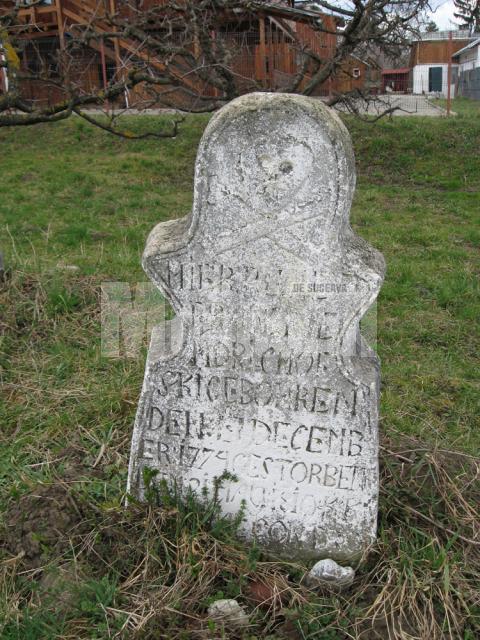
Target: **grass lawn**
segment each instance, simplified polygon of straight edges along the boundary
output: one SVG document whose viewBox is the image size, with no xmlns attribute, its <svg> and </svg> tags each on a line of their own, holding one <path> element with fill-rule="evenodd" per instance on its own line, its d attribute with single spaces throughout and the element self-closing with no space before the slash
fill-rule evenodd
<svg viewBox="0 0 480 640">
<path fill-rule="evenodd" d="M 451 109 L 457 116 L 464 117 L 480 117 L 480 105 L 479 101 L 474 100 L 466 98 L 457 98 L 452 100 Z M 446 110 L 447 104 L 447 99 L 437 99 L 432 101 Z"/>
<path fill-rule="evenodd" d="M 478 599 L 479 560 L 477 455 L 480 439 L 479 375 L 480 107 L 462 99 L 453 103 L 457 118 L 396 118 L 373 125 L 348 119 L 357 159 L 358 183 L 352 214 L 353 228 L 386 256 L 388 272 L 378 303 L 378 349 L 382 362 L 381 428 L 383 435 L 383 476 L 378 543 L 361 569 L 353 593 L 312 595 L 296 585 L 303 569 L 269 562 L 237 541 L 226 522 L 215 532 L 202 521 L 202 507 L 193 505 L 195 527 L 180 505 L 161 510 L 139 506 L 126 513 L 119 508 L 125 488 L 129 441 L 143 374 L 145 351 L 134 359 L 111 359 L 101 356 L 99 292 L 102 281 L 145 282 L 139 259 L 148 233 L 157 222 L 185 214 L 191 206 L 195 152 L 208 117 L 188 117 L 177 139 L 131 141 L 115 138 L 74 118 L 64 123 L 0 131 L 0 246 L 8 272 L 0 286 L 0 443 L 0 503 L 4 518 L 4 558 L 0 568 L 0 639 L 49 638 L 324 638 L 446 638 L 472 640 L 480 634 Z M 204 620 L 207 603 L 220 595 L 238 596 L 251 613 L 254 624 L 244 635 L 212 628 Z M 288 595 L 269 599 L 269 607 L 258 606 L 258 583 Z M 128 123 L 136 131 L 165 126 L 163 119 L 142 117 Z"/>
</svg>

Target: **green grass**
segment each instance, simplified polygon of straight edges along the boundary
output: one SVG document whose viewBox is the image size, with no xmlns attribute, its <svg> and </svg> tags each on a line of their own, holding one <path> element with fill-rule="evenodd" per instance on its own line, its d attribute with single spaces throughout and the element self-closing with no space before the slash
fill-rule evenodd
<svg viewBox="0 0 480 640">
<path fill-rule="evenodd" d="M 480 101 L 466 98 L 456 98 L 451 100 L 451 109 L 457 116 L 464 117 L 480 117 Z M 440 106 L 446 109 L 447 103 L 447 99 L 438 99 L 433 101 Z"/>
<path fill-rule="evenodd" d="M 3 381 L 15 386 L 27 375 L 31 394 L 44 396 L 34 409 L 26 397 L 27 410 L 15 399 L 4 407 L 3 423 L 11 426 L 22 408 L 21 434 L 52 436 L 51 429 L 95 421 L 97 433 L 114 429 L 119 385 L 132 401 L 127 417 L 131 419 L 142 375 L 143 361 L 117 363 L 100 358 L 98 324 L 92 321 L 85 327 L 84 316 L 97 311 L 97 286 L 106 279 L 133 282 L 146 280 L 139 263 L 147 234 L 158 221 L 185 214 L 191 206 L 194 157 L 206 118 L 189 118 L 177 140 L 125 141 L 96 130 L 75 119 L 57 126 L 0 131 L 4 168 L 0 176 L 0 216 L 3 231 L 1 243 L 8 265 L 40 280 L 44 302 L 38 320 L 45 327 L 53 323 L 53 329 L 31 343 L 38 325 L 31 323 L 33 299 L 18 300 L 17 321 L 24 316 L 25 330 L 15 340 L 7 333 L 0 356 Z M 479 118 L 450 119 L 399 119 L 374 126 L 351 122 L 359 176 L 352 217 L 354 228 L 384 253 L 389 270 L 378 303 L 378 346 L 383 368 L 382 418 L 400 431 L 472 452 L 479 448 L 477 355 L 479 343 L 475 326 L 479 318 L 478 269 L 480 190 Z M 85 399 L 72 405 L 71 384 Z M 66 394 L 54 407 L 49 400 L 56 392 Z M 137 127 L 158 126 L 158 122 L 142 119 Z M 71 272 L 63 266 L 80 268 Z"/>
<path fill-rule="evenodd" d="M 101 357 L 99 295 L 102 281 L 145 281 L 139 262 L 147 234 L 157 222 L 186 214 L 191 206 L 194 162 L 197 145 L 208 117 L 188 117 L 177 140 L 130 141 L 114 138 L 75 119 L 57 125 L 1 130 L 2 168 L 0 175 L 0 247 L 10 273 L 0 288 L 0 375 L 2 402 L 0 406 L 0 503 L 6 512 L 37 485 L 68 477 L 81 497 L 101 510 L 118 508 L 125 487 L 129 440 L 143 374 L 145 350 L 136 358 L 117 360 Z M 382 362 L 381 428 L 391 449 L 412 437 L 423 465 L 436 449 L 462 451 L 461 461 L 477 453 L 480 439 L 479 405 L 480 299 L 478 290 L 480 226 L 480 118 L 477 104 L 455 100 L 456 118 L 397 118 L 374 125 L 348 119 L 357 157 L 358 183 L 352 214 L 353 228 L 386 256 L 388 272 L 378 303 L 378 349 Z M 366 572 L 390 594 L 407 593 L 419 612 L 428 617 L 430 594 L 438 588 L 432 605 L 438 613 L 445 601 L 452 610 L 457 607 L 454 590 L 468 590 L 468 565 L 475 567 L 475 561 L 446 530 L 464 528 L 464 537 L 473 537 L 468 517 L 455 521 L 455 503 L 461 508 L 461 492 L 442 499 L 411 484 L 409 492 L 398 480 L 405 472 L 404 451 L 386 480 L 381 511 L 379 545 Z M 105 561 L 104 571 L 87 571 L 78 588 L 81 593 L 63 618 L 54 616 L 44 596 L 40 609 L 34 591 L 39 579 L 14 575 L 6 564 L 0 591 L 0 638 L 67 638 L 76 619 L 87 620 L 83 637 L 112 638 L 125 622 L 121 614 L 105 613 L 108 608 L 122 610 L 130 589 L 120 582 L 129 575 L 114 550 L 108 558 L 90 537 L 90 545 Z M 326 599 L 302 607 L 290 605 L 279 638 L 342 638 L 338 599 Z M 205 599 L 220 590 L 229 594 L 243 591 L 234 561 L 223 576 L 218 568 Z M 442 463 L 425 471 L 435 489 L 443 472 L 462 483 L 466 473 L 452 472 Z M 137 131 L 166 125 L 161 118 L 140 118 L 128 124 Z M 425 529 L 422 517 L 408 510 L 408 505 L 440 522 L 440 528 Z M 442 637 L 473 639 L 477 633 L 472 625 Z M 161 565 L 171 581 L 172 558 Z M 166 635 L 141 635 L 137 637 L 177 637 L 171 629 Z M 53 557 L 47 535 L 44 557 Z M 412 457 L 412 479 L 418 464 Z M 81 458 L 82 474 L 75 476 Z M 417 490 L 423 500 L 414 502 Z M 126 533 L 118 526 L 119 539 Z M 163 555 L 155 548 L 155 560 Z M 348 615 L 356 616 L 351 604 Z"/>
<path fill-rule="evenodd" d="M 477 371 L 479 304 L 480 178 L 480 118 L 447 119 L 402 119 L 381 123 L 375 129 L 351 122 L 359 169 L 359 182 L 353 208 L 353 224 L 356 230 L 384 253 L 387 263 L 387 275 L 378 303 L 378 350 L 382 359 L 383 382 L 382 413 L 385 426 L 393 426 L 402 433 L 414 434 L 427 441 L 472 452 L 478 451 L 479 381 Z"/>
</svg>

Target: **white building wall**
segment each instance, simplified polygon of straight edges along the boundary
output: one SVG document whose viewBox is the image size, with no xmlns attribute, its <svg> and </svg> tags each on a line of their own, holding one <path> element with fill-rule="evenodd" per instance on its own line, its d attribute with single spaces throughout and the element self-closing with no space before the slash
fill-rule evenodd
<svg viewBox="0 0 480 640">
<path fill-rule="evenodd" d="M 475 68 L 475 61 L 472 60 L 464 62 L 461 62 L 459 66 L 459 73 L 470 70 Z"/>
<path fill-rule="evenodd" d="M 475 48 L 460 55 L 459 73 L 480 67 L 480 46 L 475 47 Z"/>
<path fill-rule="evenodd" d="M 436 63 L 430 64 L 420 64 L 413 67 L 413 94 L 429 94 L 429 71 L 430 67 L 442 67 L 442 91 L 441 93 L 443 97 L 447 97 L 448 91 L 448 64 Z M 454 83 L 451 84 L 451 95 L 454 96 Z M 452 70 L 459 66 L 456 64 L 452 64 Z"/>
</svg>

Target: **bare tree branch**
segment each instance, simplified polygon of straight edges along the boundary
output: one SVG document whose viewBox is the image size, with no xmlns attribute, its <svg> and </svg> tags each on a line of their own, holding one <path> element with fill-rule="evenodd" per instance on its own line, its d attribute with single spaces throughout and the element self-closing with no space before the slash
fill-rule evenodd
<svg viewBox="0 0 480 640">
<path fill-rule="evenodd" d="M 347 103 L 352 97 L 351 90 L 342 90 L 340 79 L 348 79 L 347 62 L 354 56 L 365 58 L 381 51 L 390 54 L 404 48 L 429 0 L 316 0 L 324 12 L 294 9 L 291 2 L 275 3 L 252 0 L 171 0 L 138 2 L 134 0 L 57 0 L 47 5 L 40 0 L 20 3 L 0 0 L 0 127 L 53 122 L 76 115 L 117 135 L 123 135 L 115 124 L 88 114 L 87 109 L 122 110 L 130 108 L 165 108 L 197 113 L 213 110 L 240 94 L 254 90 L 299 92 L 308 95 L 330 95 L 330 103 L 338 103 L 343 92 Z M 170 131 L 151 134 L 159 137 L 178 135 L 178 121 Z"/>
</svg>

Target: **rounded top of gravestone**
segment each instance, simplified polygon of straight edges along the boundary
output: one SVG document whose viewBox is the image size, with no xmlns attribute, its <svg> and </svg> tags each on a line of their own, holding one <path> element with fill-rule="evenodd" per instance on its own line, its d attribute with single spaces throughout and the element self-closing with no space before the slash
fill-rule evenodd
<svg viewBox="0 0 480 640">
<path fill-rule="evenodd" d="M 250 242 L 263 234 L 263 229 L 285 229 L 300 232 L 311 244 L 319 246 L 329 243 L 347 221 L 355 180 L 354 156 L 349 134 L 337 115 L 319 100 L 291 94 L 253 93 L 234 100 L 214 115 L 205 132 L 199 149 L 196 168 L 192 234 L 204 236 L 203 247 L 214 241 L 217 247 L 222 247 L 225 240 L 238 233 Z M 252 234 L 244 233 L 249 228 Z"/>
</svg>

